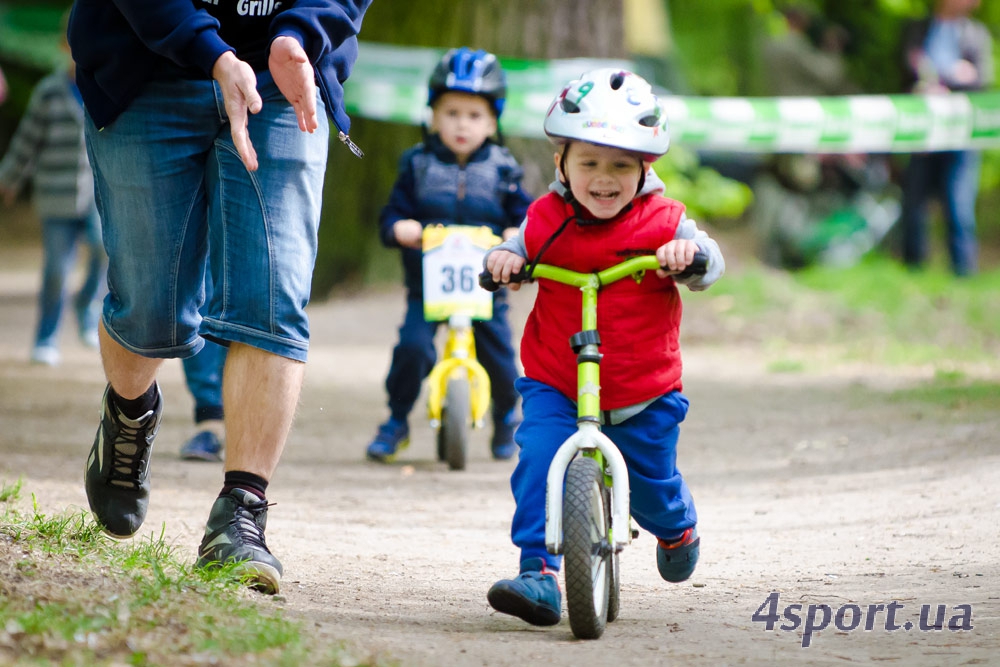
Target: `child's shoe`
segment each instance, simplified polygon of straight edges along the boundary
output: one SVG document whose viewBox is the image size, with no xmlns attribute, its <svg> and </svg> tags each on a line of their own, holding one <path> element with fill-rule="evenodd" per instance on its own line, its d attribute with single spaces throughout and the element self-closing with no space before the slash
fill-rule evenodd
<svg viewBox="0 0 1000 667">
<path fill-rule="evenodd" d="M 699 549 L 700 539 L 694 526 L 686 530 L 680 537 L 669 541 L 661 539 L 657 539 L 657 565 L 659 573 L 664 580 L 675 583 L 687 580 L 695 569 L 699 556 Z"/>
<path fill-rule="evenodd" d="M 388 463 L 394 460 L 399 451 L 406 448 L 409 444 L 409 429 L 407 423 L 391 418 L 380 426 L 374 440 L 367 446 L 366 455 L 368 459 L 384 463 Z"/>
<path fill-rule="evenodd" d="M 99 349 L 100 345 L 100 340 L 97 328 L 80 330 L 80 341 L 85 347 L 93 349 Z"/>
<path fill-rule="evenodd" d="M 491 440 L 491 452 L 494 460 L 509 460 L 517 453 L 518 447 L 514 439 L 514 435 L 519 422 L 515 412 L 511 411 L 504 419 L 494 419 L 494 431 Z"/>
<path fill-rule="evenodd" d="M 519 576 L 512 580 L 500 580 L 491 587 L 487 596 L 489 604 L 499 612 L 515 616 L 533 625 L 546 626 L 559 624 L 561 614 L 561 593 L 558 582 L 558 571 L 547 569 L 544 560 L 540 558 L 531 558 L 522 562 Z"/>
<path fill-rule="evenodd" d="M 54 346 L 42 344 L 34 347 L 31 354 L 31 363 L 39 365 L 56 366 L 60 364 L 61 360 L 61 355 L 58 349 Z"/>
<path fill-rule="evenodd" d="M 198 431 L 182 445 L 180 452 L 180 458 L 186 460 L 194 460 L 214 462 L 222 461 L 222 451 L 224 447 L 224 422 L 220 420 L 206 420 L 197 424 Z"/>
</svg>

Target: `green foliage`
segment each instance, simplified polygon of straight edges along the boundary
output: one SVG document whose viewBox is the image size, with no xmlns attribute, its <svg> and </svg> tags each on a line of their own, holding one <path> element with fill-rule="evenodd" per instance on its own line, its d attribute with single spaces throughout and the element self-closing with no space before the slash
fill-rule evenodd
<svg viewBox="0 0 1000 667">
<path fill-rule="evenodd" d="M 933 3 L 929 0 L 718 0 L 711 2 L 682 2 L 666 0 L 672 10 L 670 15 L 676 48 L 671 56 L 685 73 L 688 84 L 685 89 L 674 92 L 713 96 L 726 95 L 762 95 L 759 51 L 763 39 L 785 29 L 777 10 L 791 5 L 804 7 L 848 30 L 851 38 L 844 56 L 852 78 L 867 93 L 893 93 L 901 91 L 899 44 L 904 19 L 927 15 Z M 975 15 L 988 26 L 1000 26 L 1000 3 L 985 1 Z M 995 50 L 1000 51 L 1000 44 L 995 43 Z"/>
<path fill-rule="evenodd" d="M 723 176 L 713 169 L 701 166 L 697 154 L 681 146 L 673 145 L 667 155 L 654 163 L 654 170 L 664 182 L 666 195 L 686 204 L 688 217 L 700 220 L 738 219 L 753 201 L 753 193 L 746 184 Z"/>
</svg>

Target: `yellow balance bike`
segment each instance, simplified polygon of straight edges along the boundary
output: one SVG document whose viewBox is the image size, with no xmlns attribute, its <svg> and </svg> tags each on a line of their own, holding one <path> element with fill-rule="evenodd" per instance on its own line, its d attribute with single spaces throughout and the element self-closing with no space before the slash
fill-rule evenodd
<svg viewBox="0 0 1000 667">
<path fill-rule="evenodd" d="M 427 322 L 446 322 L 447 334 L 442 355 L 428 376 L 428 415 L 432 428 L 437 429 L 437 453 L 439 461 L 447 461 L 450 470 L 465 470 L 470 429 L 482 427 L 491 400 L 490 379 L 482 365 L 477 361 L 472 325 L 473 321 L 492 319 L 493 295 L 480 288 L 477 280 L 486 251 L 501 241 L 487 226 L 433 225 L 425 227 L 423 234 L 423 275 L 424 317 Z"/>
</svg>

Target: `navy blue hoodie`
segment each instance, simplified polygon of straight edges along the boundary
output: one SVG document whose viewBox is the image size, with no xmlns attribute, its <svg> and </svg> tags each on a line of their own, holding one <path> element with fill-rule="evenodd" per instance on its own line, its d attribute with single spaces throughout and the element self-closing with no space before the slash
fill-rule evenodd
<svg viewBox="0 0 1000 667">
<path fill-rule="evenodd" d="M 148 80 L 160 78 L 212 78 L 212 69 L 218 57 L 230 50 L 259 72 L 267 70 L 267 47 L 277 36 L 290 36 L 300 41 L 316 72 L 317 83 L 325 104 L 339 130 L 347 134 L 351 123 L 343 107 L 343 85 L 356 61 L 358 49 L 357 38 L 365 12 L 372 0 L 75 0 L 67 33 L 77 70 L 77 81 L 87 109 L 98 129 L 105 127 L 127 108 Z"/>
<path fill-rule="evenodd" d="M 437 134 L 430 134 L 425 142 L 408 149 L 399 160 L 399 172 L 388 202 L 380 212 L 380 238 L 386 247 L 400 247 L 395 238 L 393 227 L 398 220 L 414 219 L 426 226 L 431 224 L 487 226 L 499 237 L 507 227 L 519 227 L 533 198 L 522 188 L 523 169 L 507 149 L 488 140 L 470 156 L 465 166 L 460 166 L 454 154 L 445 146 Z M 409 291 L 409 298 L 419 298 L 422 294 L 422 253 L 420 249 L 402 248 L 405 283 Z"/>
</svg>

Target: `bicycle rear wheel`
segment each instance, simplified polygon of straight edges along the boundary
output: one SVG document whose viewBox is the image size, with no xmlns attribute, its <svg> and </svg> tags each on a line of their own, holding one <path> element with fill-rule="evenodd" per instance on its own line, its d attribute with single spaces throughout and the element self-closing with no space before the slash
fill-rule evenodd
<svg viewBox="0 0 1000 667">
<path fill-rule="evenodd" d="M 445 401 L 442 410 L 442 417 L 439 435 L 439 453 L 443 452 L 443 457 L 451 470 L 464 470 L 466 466 L 468 440 L 471 411 L 470 385 L 466 378 L 453 378 L 447 381 Z"/>
<path fill-rule="evenodd" d="M 569 465 L 565 481 L 563 511 L 563 549 L 568 613 L 573 634 L 580 639 L 597 639 L 603 634 L 609 615 L 609 599 L 611 595 L 611 581 L 615 576 L 612 548 L 608 540 L 609 508 L 602 472 L 596 461 L 588 457 L 578 456 Z"/>
</svg>

